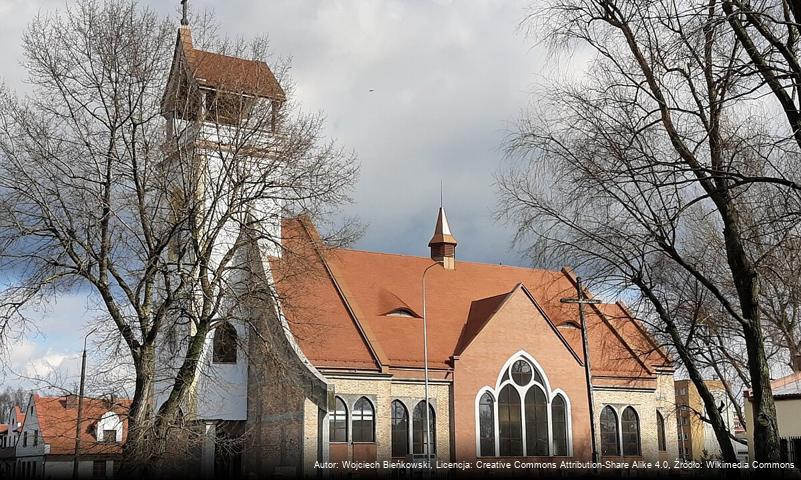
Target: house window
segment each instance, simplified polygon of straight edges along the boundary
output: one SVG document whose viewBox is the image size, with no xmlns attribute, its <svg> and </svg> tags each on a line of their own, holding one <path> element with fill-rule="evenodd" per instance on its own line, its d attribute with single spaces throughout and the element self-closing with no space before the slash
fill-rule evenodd
<svg viewBox="0 0 801 480">
<path fill-rule="evenodd" d="M 547 404 L 544 392 L 537 386 L 535 385 L 528 389 L 525 398 L 526 438 L 526 447 L 527 455 L 545 456 L 549 455 L 548 423 L 547 412 Z"/>
<path fill-rule="evenodd" d="M 212 361 L 215 363 L 236 363 L 237 359 L 237 332 L 232 324 L 225 322 L 215 328 L 213 343 L 213 356 Z"/>
<path fill-rule="evenodd" d="M 554 450 L 553 455 L 560 456 L 564 456 L 568 455 L 567 420 L 567 407 L 565 399 L 561 394 L 557 394 L 552 402 L 552 420 L 553 442 Z"/>
<path fill-rule="evenodd" d="M 347 409 L 345 403 L 340 397 L 335 397 L 335 409 L 330 416 L 329 429 L 329 441 L 337 443 L 347 442 Z"/>
<path fill-rule="evenodd" d="M 27 447 L 28 433 L 27 431 L 23 433 L 23 447 Z"/>
<path fill-rule="evenodd" d="M 113 429 L 107 429 L 103 430 L 103 441 L 106 443 L 116 443 L 117 439 L 117 431 Z"/>
<path fill-rule="evenodd" d="M 93 478 L 106 478 L 106 461 L 93 461 L 93 472 L 92 474 Z"/>
<path fill-rule="evenodd" d="M 353 412 L 352 416 L 353 442 L 374 442 L 374 410 L 372 405 L 366 397 L 361 397 L 355 404 L 353 408 Z"/>
<path fill-rule="evenodd" d="M 33 433 L 33 446 L 37 446 L 38 444 L 38 430 L 34 430 Z"/>
<path fill-rule="evenodd" d="M 479 404 L 479 424 L 480 456 L 495 456 L 495 430 L 494 407 L 494 399 L 489 392 L 485 392 L 481 397 Z"/>
<path fill-rule="evenodd" d="M 618 425 L 617 415 L 611 406 L 605 406 L 602 411 L 600 417 L 601 445 L 601 454 L 604 456 L 620 456 Z"/>
<path fill-rule="evenodd" d="M 405 458 L 409 452 L 409 419 L 407 410 L 401 401 L 396 400 L 391 403 L 392 415 L 392 430 L 391 428 L 392 454 L 392 458 Z"/>
<path fill-rule="evenodd" d="M 426 435 L 425 420 L 425 401 L 421 401 L 415 407 L 413 413 L 413 452 L 416 454 L 426 454 L 428 439 Z M 436 452 L 436 440 L 435 415 L 433 407 L 429 404 L 429 424 L 432 446 L 430 451 L 432 454 Z"/>
<path fill-rule="evenodd" d="M 640 456 L 640 438 L 639 419 L 635 410 L 630 406 L 625 408 L 621 416 L 622 443 L 624 456 Z"/>
<path fill-rule="evenodd" d="M 498 402 L 499 432 L 500 456 L 519 456 L 523 455 L 521 407 L 520 397 L 517 391 L 511 384 L 507 384 L 500 392 Z"/>
<path fill-rule="evenodd" d="M 664 419 L 660 412 L 656 411 L 657 425 L 657 429 L 658 451 L 666 451 L 666 445 L 665 426 Z"/>
</svg>

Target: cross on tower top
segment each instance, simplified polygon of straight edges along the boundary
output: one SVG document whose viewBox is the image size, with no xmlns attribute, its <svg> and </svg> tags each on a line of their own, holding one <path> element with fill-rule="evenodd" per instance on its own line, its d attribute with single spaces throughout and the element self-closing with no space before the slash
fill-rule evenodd
<svg viewBox="0 0 801 480">
<path fill-rule="evenodd" d="M 181 0 L 182 10 L 182 14 L 181 25 L 185 25 L 183 26 L 189 25 L 187 14 L 188 6 L 188 0 Z"/>
</svg>

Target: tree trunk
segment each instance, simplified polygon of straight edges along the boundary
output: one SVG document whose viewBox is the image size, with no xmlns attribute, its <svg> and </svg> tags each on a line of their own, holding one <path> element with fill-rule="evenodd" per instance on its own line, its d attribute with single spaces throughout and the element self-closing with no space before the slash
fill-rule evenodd
<svg viewBox="0 0 801 480">
<path fill-rule="evenodd" d="M 764 342 L 761 327 L 757 316 L 756 327 L 752 324 L 744 328 L 744 333 L 749 361 L 749 369 L 752 381 L 751 397 L 753 417 L 753 445 L 749 447 L 755 451 L 754 459 L 758 461 L 769 462 L 780 462 L 780 447 L 779 436 L 775 405 L 770 382 L 770 372 L 764 348 Z"/>
<path fill-rule="evenodd" d="M 758 275 L 746 252 L 741 240 L 742 236 L 739 227 L 739 214 L 731 201 L 728 197 L 720 209 L 724 224 L 723 230 L 728 262 L 738 296 L 740 307 L 744 321 L 742 326 L 748 359 L 748 368 L 751 379 L 753 416 L 754 420 L 753 431 L 754 446 L 752 445 L 755 460 L 767 462 L 780 462 L 780 446 L 774 399 L 772 393 L 770 371 L 765 352 L 759 305 L 759 284 Z"/>
<path fill-rule="evenodd" d="M 144 468 L 148 463 L 150 455 L 148 449 L 149 439 L 152 435 L 152 428 L 154 409 L 155 352 L 154 345 L 146 345 L 142 347 L 141 354 L 135 363 L 136 376 L 134 393 L 128 415 L 128 433 L 127 440 L 123 448 L 123 455 L 122 470 L 123 476 L 133 478 L 141 477 Z"/>
<path fill-rule="evenodd" d="M 730 438 L 730 433 L 715 401 L 714 397 L 704 382 L 703 377 L 695 364 L 695 360 L 686 348 L 684 343 L 675 324 L 662 303 L 656 296 L 649 286 L 636 279 L 635 283 L 654 306 L 664 324 L 674 346 L 704 404 L 709 422 L 712 427 L 720 447 L 723 461 L 733 463 L 737 462 L 736 454 Z"/>
</svg>

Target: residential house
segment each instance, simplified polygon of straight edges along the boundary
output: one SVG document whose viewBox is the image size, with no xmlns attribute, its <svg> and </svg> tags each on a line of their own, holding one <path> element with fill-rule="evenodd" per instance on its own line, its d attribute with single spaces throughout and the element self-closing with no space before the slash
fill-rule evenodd
<svg viewBox="0 0 801 480">
<path fill-rule="evenodd" d="M 28 400 L 13 449 L 14 454 L 11 478 L 29 479 L 72 478 L 75 458 L 78 397 L 74 395 L 55 397 L 43 397 L 33 393 Z M 79 478 L 112 478 L 121 457 L 122 449 L 127 433 L 127 423 L 126 418 L 129 401 L 125 400 L 84 398 L 80 432 L 80 455 L 78 465 Z"/>
<path fill-rule="evenodd" d="M 704 404 L 693 382 L 689 379 L 675 380 L 675 390 L 677 429 L 679 444 L 679 452 L 682 459 L 689 460 L 699 460 L 721 458 L 721 449 L 710 423 L 704 420 L 707 416 Z M 705 383 L 713 396 L 729 431 L 735 434 L 735 417 L 734 408 L 731 401 L 726 393 L 723 383 L 718 380 L 706 380 Z"/>
</svg>

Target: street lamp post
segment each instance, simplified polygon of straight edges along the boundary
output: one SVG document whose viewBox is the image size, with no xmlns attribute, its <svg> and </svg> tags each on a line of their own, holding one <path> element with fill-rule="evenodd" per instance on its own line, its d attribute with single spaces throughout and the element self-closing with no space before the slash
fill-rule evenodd
<svg viewBox="0 0 801 480">
<path fill-rule="evenodd" d="M 426 275 L 430 269 L 440 264 L 440 262 L 435 262 L 427 267 L 422 274 L 422 306 L 423 328 L 424 369 L 424 385 L 425 407 L 425 429 L 426 439 L 425 446 L 426 462 L 429 469 L 431 468 L 431 443 L 430 420 L 429 391 L 428 353 L 427 332 L 427 318 L 426 295 Z"/>
<path fill-rule="evenodd" d="M 580 325 L 581 329 L 584 354 L 583 357 L 584 362 L 585 378 L 587 386 L 590 421 L 592 460 L 593 464 L 598 464 L 598 452 L 596 442 L 596 434 L 594 410 L 594 399 L 592 385 L 592 380 L 588 340 L 585 318 L 583 308 L 585 304 L 597 304 L 602 302 L 596 299 L 590 299 L 585 296 L 580 276 L 576 280 L 577 298 L 564 298 L 560 299 L 561 303 L 565 303 L 578 304 Z"/>
<path fill-rule="evenodd" d="M 80 439 L 84 392 L 86 361 L 86 345 L 89 336 L 97 330 L 97 327 L 87 333 L 84 339 L 80 381 L 78 401 L 78 406 L 75 435 L 76 435 L 74 456 L 73 469 L 73 480 L 78 480 L 78 474 L 80 450 Z"/>
</svg>

